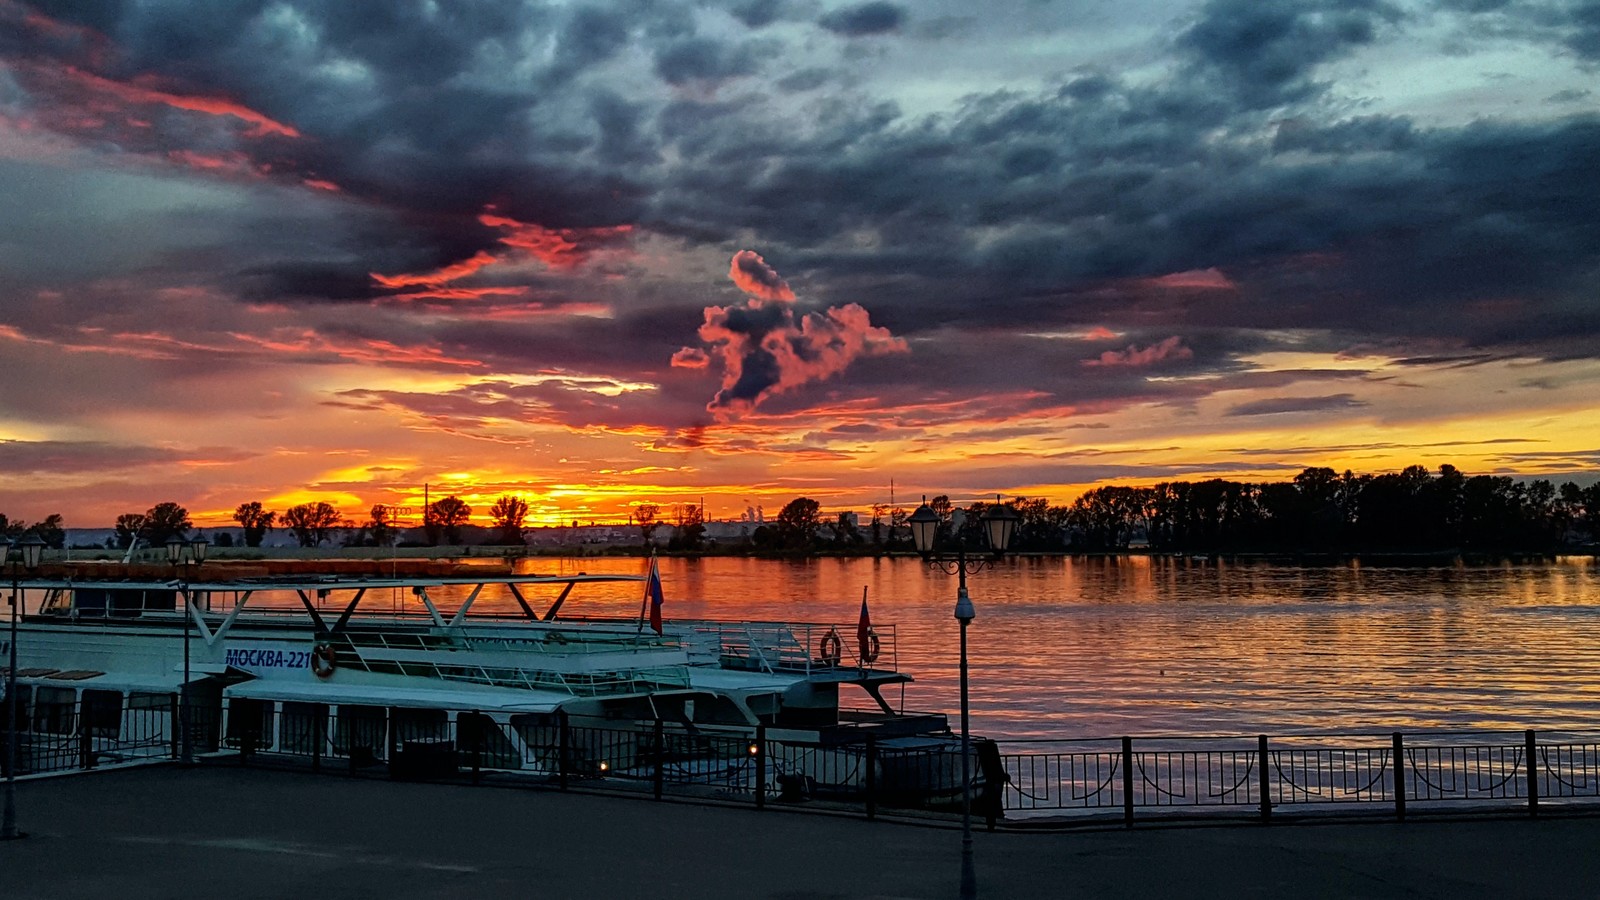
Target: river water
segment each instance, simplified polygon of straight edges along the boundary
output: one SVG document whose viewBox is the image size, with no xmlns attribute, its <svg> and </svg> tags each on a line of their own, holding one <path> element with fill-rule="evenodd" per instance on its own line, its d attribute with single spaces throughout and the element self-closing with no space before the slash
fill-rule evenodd
<svg viewBox="0 0 1600 900">
<path fill-rule="evenodd" d="M 1353 563 L 1305 566 L 1256 561 L 1110 558 L 1017 558 L 970 577 L 968 587 L 978 615 L 968 630 L 972 731 L 1005 738 L 1360 733 L 1421 729 L 1594 731 L 1600 724 L 1600 569 L 1592 558 L 1495 565 L 1381 566 Z M 851 643 L 864 588 L 875 626 L 894 625 L 894 663 L 917 679 L 905 690 L 905 708 L 957 713 L 959 628 L 953 617 L 957 580 L 910 558 L 775 561 L 719 557 L 660 560 L 667 617 L 833 622 Z M 643 573 L 639 559 L 524 559 L 518 569 L 542 574 Z M 638 609 L 638 585 L 609 586 L 609 603 L 583 607 L 575 596 L 567 612 Z"/>
</svg>

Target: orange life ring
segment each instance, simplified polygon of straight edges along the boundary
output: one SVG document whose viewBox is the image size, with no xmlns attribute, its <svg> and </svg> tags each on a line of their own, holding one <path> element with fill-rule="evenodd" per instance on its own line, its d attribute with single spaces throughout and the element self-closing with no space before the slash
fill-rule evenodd
<svg viewBox="0 0 1600 900">
<path fill-rule="evenodd" d="M 859 650 L 861 663 L 869 664 L 875 662 L 880 653 L 880 640 L 875 631 L 869 628 L 865 634 Z"/>
<path fill-rule="evenodd" d="M 319 678 L 330 678 L 336 667 L 336 659 L 334 649 L 331 644 L 323 643 L 315 646 L 311 654 L 311 667 L 314 674 Z"/>
<path fill-rule="evenodd" d="M 819 641 L 818 650 L 819 656 L 823 662 L 830 666 L 837 666 L 842 657 L 842 641 L 836 630 L 830 629 Z"/>
</svg>

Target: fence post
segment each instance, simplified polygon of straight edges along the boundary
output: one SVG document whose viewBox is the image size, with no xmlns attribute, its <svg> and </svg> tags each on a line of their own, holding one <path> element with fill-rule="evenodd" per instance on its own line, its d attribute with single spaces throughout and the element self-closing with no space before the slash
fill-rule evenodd
<svg viewBox="0 0 1600 900">
<path fill-rule="evenodd" d="M 90 707 L 88 698 L 85 694 L 80 700 L 78 715 L 79 748 L 80 766 L 85 770 L 93 768 L 94 762 L 92 747 L 92 737 L 89 711 Z"/>
<path fill-rule="evenodd" d="M 312 732 L 313 743 L 312 772 L 320 773 L 324 747 L 327 711 L 326 707 L 316 703 L 313 708 L 317 711 L 313 714 Z"/>
<path fill-rule="evenodd" d="M 755 805 L 758 810 L 764 809 L 766 797 L 765 783 L 766 779 L 766 764 L 767 750 L 765 725 L 757 725 L 755 742 L 756 746 L 756 768 Z"/>
<path fill-rule="evenodd" d="M 1132 829 L 1134 818 L 1133 765 L 1132 738 L 1126 735 L 1122 740 L 1122 749 L 1121 756 L 1123 772 L 1123 799 L 1125 827 Z"/>
<path fill-rule="evenodd" d="M 569 743 L 570 741 L 568 716 L 565 710 L 557 710 L 558 730 L 558 743 L 557 766 L 559 790 L 564 791 L 568 790 L 568 760 L 570 749 Z"/>
<path fill-rule="evenodd" d="M 1535 731 L 1529 728 L 1525 733 L 1526 779 L 1530 818 L 1538 816 L 1539 792 L 1537 780 L 1538 768 L 1536 761 L 1537 744 Z"/>
<path fill-rule="evenodd" d="M 1392 739 L 1394 766 L 1395 809 L 1397 821 L 1404 822 L 1406 815 L 1406 774 L 1403 738 L 1399 731 L 1393 733 Z"/>
<path fill-rule="evenodd" d="M 1258 735 L 1258 756 L 1260 796 L 1260 811 L 1263 824 L 1270 823 L 1272 805 L 1269 791 L 1268 748 L 1268 737 L 1264 735 Z"/>
<path fill-rule="evenodd" d="M 654 798 L 658 800 L 662 799 L 664 791 L 664 762 L 665 758 L 664 733 L 664 721 L 658 716 L 654 724 L 655 750 L 655 760 L 653 776 L 653 783 Z"/>
<path fill-rule="evenodd" d="M 481 765 L 485 742 L 485 736 L 486 730 L 483 717 L 478 710 L 474 710 L 470 719 L 471 725 L 471 743 L 472 749 L 471 778 L 474 785 L 481 783 Z M 456 724 L 459 731 L 459 716 Z"/>
<path fill-rule="evenodd" d="M 876 788 L 877 750 L 875 736 L 869 734 L 866 739 L 865 811 L 867 820 L 873 820 L 876 816 Z"/>
</svg>

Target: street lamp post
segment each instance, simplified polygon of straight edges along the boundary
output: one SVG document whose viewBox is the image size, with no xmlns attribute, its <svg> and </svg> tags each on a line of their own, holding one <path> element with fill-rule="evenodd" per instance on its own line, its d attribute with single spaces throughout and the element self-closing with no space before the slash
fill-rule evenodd
<svg viewBox="0 0 1600 900">
<path fill-rule="evenodd" d="M 942 517 L 924 501 L 908 519 L 916 549 L 928 564 L 948 574 L 958 574 L 958 592 L 954 615 L 960 626 L 959 661 L 959 685 L 961 726 L 962 846 L 960 896 L 963 900 L 973 900 L 977 895 L 971 835 L 971 790 L 967 629 L 976 614 L 967 589 L 968 572 L 976 573 L 1000 560 L 1005 553 L 1020 517 L 1012 508 L 998 502 L 984 513 L 981 520 L 991 554 L 968 559 L 962 531 L 966 515 L 959 509 L 953 510 L 950 518 L 951 534 L 947 546 L 941 546 L 938 539 Z"/>
<path fill-rule="evenodd" d="M 42 559 L 45 543 L 35 535 L 30 536 L 8 546 L 7 559 L 14 549 L 18 558 L 11 560 L 11 582 L 9 636 L 9 660 L 6 695 L 7 701 L 7 726 L 6 769 L 3 816 L 0 820 L 0 840 L 14 840 L 24 836 L 17 826 L 15 802 L 15 783 L 17 764 L 18 700 L 17 676 L 18 672 L 18 622 L 22 604 L 18 563 L 31 573 L 37 569 Z"/>
<path fill-rule="evenodd" d="M 183 637 L 183 680 L 180 688 L 179 711 L 180 749 L 182 763 L 189 764 L 193 762 L 189 722 L 190 642 L 191 605 L 189 581 L 186 567 L 180 571 L 179 566 L 183 563 L 186 549 L 197 567 L 204 562 L 209 543 L 202 538 L 191 541 L 173 534 L 166 543 L 169 562 L 174 566 L 175 574 L 182 572 L 179 582 L 179 594 L 182 605 Z"/>
</svg>

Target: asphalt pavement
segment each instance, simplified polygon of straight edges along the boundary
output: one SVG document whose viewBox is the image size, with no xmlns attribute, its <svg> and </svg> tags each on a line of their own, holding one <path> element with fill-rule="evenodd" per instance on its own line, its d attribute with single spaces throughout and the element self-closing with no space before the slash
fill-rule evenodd
<svg viewBox="0 0 1600 900">
<path fill-rule="evenodd" d="M 955 898 L 959 888 L 960 832 L 946 823 L 871 822 L 855 817 L 504 787 L 407 783 L 256 769 L 162 766 L 19 782 L 18 819 L 27 839 L 0 843 L 0 899 L 17 900 L 200 898 L 207 900 L 300 900 L 450 898 L 624 898 L 770 900 Z M 1600 897 L 1600 817 L 1378 823 L 1197 826 L 1061 832 L 979 831 L 973 838 L 980 898 L 1439 898 Z"/>
</svg>

